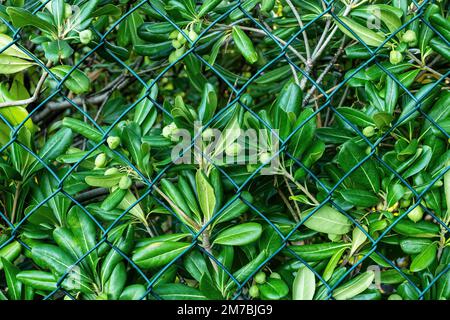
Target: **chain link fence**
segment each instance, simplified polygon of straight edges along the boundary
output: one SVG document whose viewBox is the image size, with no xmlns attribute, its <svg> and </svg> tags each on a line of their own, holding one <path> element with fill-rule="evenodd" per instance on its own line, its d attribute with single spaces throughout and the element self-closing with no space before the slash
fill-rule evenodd
<svg viewBox="0 0 450 320">
<path fill-rule="evenodd" d="M 25 252 L 31 252 L 33 242 L 23 241 L 23 233 L 27 228 L 27 222 L 44 207 L 52 206 L 63 197 L 90 219 L 100 234 L 94 244 L 58 277 L 55 288 L 44 297 L 50 299 L 61 297 L 76 299 L 66 282 L 81 275 L 78 269 L 98 251 L 112 248 L 129 266 L 128 272 L 136 274 L 147 290 L 139 298 L 164 299 L 164 295 L 153 288 L 190 252 L 197 250 L 210 259 L 211 263 L 229 277 L 234 284 L 233 294 L 229 298 L 237 299 L 246 298 L 247 288 L 256 274 L 281 254 L 291 257 L 311 270 L 323 288 L 327 299 L 334 299 L 335 290 L 350 276 L 357 275 L 362 265 L 376 255 L 378 259 L 377 266 L 372 269 L 379 272 L 380 267 L 391 268 L 415 290 L 416 297 L 423 300 L 440 279 L 448 273 L 450 264 L 441 269 L 423 286 L 419 286 L 397 261 L 393 261 L 378 248 L 400 221 L 404 221 L 419 206 L 438 227 L 445 242 L 449 228 L 444 216 L 422 203 L 435 185 L 444 179 L 450 167 L 446 164 L 423 189 L 418 190 L 378 152 L 380 146 L 410 118 L 420 116 L 427 120 L 435 132 L 448 141 L 448 131 L 422 107 L 433 92 L 448 84 L 449 71 L 437 74 L 434 82 L 420 96 L 410 90 L 394 67 L 386 65 L 386 47 L 414 24 L 426 25 L 438 39 L 448 46 L 449 42 L 424 15 L 433 1 L 412 1 L 413 17 L 385 37 L 380 44 L 375 46 L 348 22 L 346 8 L 351 9 L 352 0 L 344 9 L 344 14 L 336 10 L 337 1 L 309 1 L 316 4 L 321 12 L 298 26 L 294 33 L 284 40 L 269 27 L 271 17 L 255 16 L 247 1 L 230 1 L 194 39 L 179 22 L 174 20 L 153 1 L 129 2 L 119 16 L 111 16 L 114 22 L 100 32 L 94 25 L 89 26 L 95 40 L 89 50 L 80 53 L 80 58 L 71 60 L 73 64 L 62 74 L 50 64 L 44 63 L 36 45 L 31 45 L 23 28 L 16 28 L 2 9 L 1 19 L 12 39 L 9 43 L 1 43 L 1 53 L 6 55 L 9 50 L 18 50 L 43 73 L 37 84 L 37 95 L 28 97 L 28 114 L 18 123 L 13 123 L 6 113 L 0 113 L 0 120 L 8 127 L 9 140 L 0 146 L 0 154 L 5 155 L 9 150 L 20 148 L 28 153 L 36 167 L 48 175 L 45 188 L 49 188 L 40 201 L 21 214 L 16 212 L 16 219 L 7 212 L 0 212 L 6 238 L 0 243 L 0 251 L 18 241 Z M 182 219 L 160 189 L 161 179 L 178 167 L 177 161 L 195 148 L 197 139 L 209 128 L 239 107 L 264 126 L 278 142 L 278 150 L 238 182 L 225 167 L 214 162 L 200 150 L 204 161 L 209 161 L 235 193 L 205 223 L 195 230 Z M 130 150 L 111 149 L 107 140 L 125 118 L 143 103 L 150 103 L 161 116 L 173 119 L 173 113 L 153 95 L 155 88 L 173 68 L 187 59 L 199 63 L 224 86 L 229 94 L 228 102 L 205 123 L 179 155 L 153 173 L 141 172 L 143 167 L 130 160 Z M 301 250 L 292 249 L 296 232 L 321 209 L 330 205 L 345 216 L 366 238 L 370 244 L 336 280 L 324 279 L 323 274 L 317 271 L 317 265 L 301 255 Z M 171 215 L 171 222 L 186 231 L 192 240 L 189 245 L 181 248 L 174 257 L 150 276 L 112 236 L 116 227 L 122 224 L 138 205 L 149 198 Z M 376 166 L 388 171 L 412 196 L 413 204 L 393 218 L 392 222 L 376 236 L 361 224 L 334 196 L 340 187 L 369 161 L 375 161 Z M 222 258 L 205 247 L 203 235 L 227 209 L 239 200 L 246 204 L 255 217 L 273 230 L 282 243 L 265 257 L 258 256 L 251 272 L 245 275 L 231 271 Z M 258 190 L 255 180 L 274 158 L 281 158 L 297 168 L 302 168 L 307 179 L 324 193 L 318 202 L 286 232 L 256 204 L 242 194 L 252 186 Z M 349 169 L 332 184 L 325 182 L 311 166 L 295 155 L 289 147 L 293 138 L 319 116 L 327 113 L 341 122 L 365 144 L 367 151 L 364 157 L 353 160 Z M 398 89 L 412 102 L 413 106 L 392 123 L 375 141 L 332 100 L 339 95 L 370 66 L 377 66 L 385 78 L 397 85 Z M 83 163 L 99 153 L 103 152 L 123 163 L 139 182 L 136 186 L 136 197 L 106 225 L 86 206 L 86 193 L 78 193 L 66 188 L 67 182 L 83 167 Z M 251 107 L 244 97 L 260 77 L 270 72 L 274 65 L 281 65 L 300 78 L 299 84 L 310 89 L 309 100 L 319 95 L 312 112 L 283 137 L 262 116 Z M 160 17 L 160 22 L 168 22 L 173 30 L 177 30 L 187 44 L 187 49 L 175 59 L 159 61 L 149 71 L 140 72 L 133 61 L 121 58 L 110 39 L 123 24 L 130 23 L 130 17 L 145 6 Z M 238 11 L 243 21 L 253 26 L 243 30 L 262 36 L 271 43 L 276 53 L 247 78 L 232 80 L 226 70 L 201 53 L 203 40 L 214 30 L 223 26 L 225 20 Z M 95 113 L 88 111 L 89 97 L 68 93 L 67 82 L 75 82 L 72 87 L 77 85 L 76 72 L 90 67 L 89 62 L 100 50 L 116 68 L 122 69 L 130 83 L 137 83 L 145 93 L 134 97 L 128 106 L 115 115 L 107 126 L 101 125 Z M 354 39 L 364 51 L 362 62 L 345 76 L 344 80 L 327 89 L 322 84 L 323 78 L 312 72 L 312 61 L 300 62 L 295 49 L 297 43 L 304 41 L 304 34 L 326 18 L 336 25 L 337 31 L 345 28 L 344 39 Z M 85 139 L 81 142 L 87 150 L 63 172 L 55 170 L 54 159 L 50 162 L 44 150 L 37 151 L 20 137 L 30 121 L 40 122 L 43 129 L 48 125 L 47 121 L 58 117 L 62 109 L 76 113 L 85 124 L 96 132 L 96 139 Z M 31 1 L 24 6 L 28 12 L 45 20 L 42 12 L 52 1 L 38 2 Z M 99 96 L 110 95 L 110 89 L 128 90 L 126 86 L 120 87 L 120 83 L 114 83 Z M 87 191 L 89 196 L 105 196 L 104 188 Z M 337 64 L 344 49 L 338 47 L 335 59 L 331 58 L 331 65 Z M 40 86 L 47 80 L 55 84 L 39 94 Z M 31 189 L 16 189 L 15 199 Z M 323 30 L 333 37 L 332 28 Z M 12 108 L 6 99 L 4 109 Z M 150 73 L 153 78 L 152 82 L 145 79 Z M 291 18 L 297 24 L 298 17 Z"/>
</svg>

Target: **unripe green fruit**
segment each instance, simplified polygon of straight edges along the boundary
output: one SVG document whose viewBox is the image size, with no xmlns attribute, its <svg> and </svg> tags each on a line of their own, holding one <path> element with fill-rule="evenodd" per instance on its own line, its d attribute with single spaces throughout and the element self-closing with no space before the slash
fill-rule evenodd
<svg viewBox="0 0 450 320">
<path fill-rule="evenodd" d="M 210 128 L 207 128 L 202 134 L 202 138 L 207 141 L 211 140 L 214 135 L 214 130 Z"/>
<path fill-rule="evenodd" d="M 417 41 L 417 37 L 415 31 L 411 30 L 407 30 L 403 35 L 401 40 L 407 43 L 415 43 L 413 42 Z"/>
<path fill-rule="evenodd" d="M 113 167 L 108 169 L 107 169 L 104 174 L 106 176 L 110 175 L 117 174 L 120 172 L 118 168 Z"/>
<path fill-rule="evenodd" d="M 184 36 L 183 36 L 179 39 L 178 40 L 182 45 L 186 44 L 187 40 Z"/>
<path fill-rule="evenodd" d="M 125 190 L 130 188 L 132 184 L 132 180 L 128 176 L 124 176 L 120 179 L 119 184 L 119 188 Z"/>
<path fill-rule="evenodd" d="M 276 272 L 272 272 L 270 275 L 270 278 L 278 279 L 282 279 L 281 278 L 280 274 Z"/>
<path fill-rule="evenodd" d="M 403 300 L 403 299 L 400 295 L 396 294 L 393 294 L 389 296 L 388 299 L 389 300 Z"/>
<path fill-rule="evenodd" d="M 198 34 L 193 30 L 190 30 L 188 34 L 189 39 L 193 42 L 198 38 Z"/>
<path fill-rule="evenodd" d="M 115 136 L 109 136 L 107 139 L 107 143 L 110 149 L 114 150 L 115 149 L 119 146 L 121 141 L 119 137 Z"/>
<path fill-rule="evenodd" d="M 265 163 L 269 162 L 271 158 L 271 154 L 268 152 L 262 152 L 259 157 L 259 159 L 261 163 Z"/>
<path fill-rule="evenodd" d="M 80 42 L 83 44 L 89 44 L 92 39 L 92 31 L 87 29 L 82 31 L 79 34 Z"/>
<path fill-rule="evenodd" d="M 400 207 L 404 208 L 409 207 L 411 203 L 410 199 L 402 199 L 400 202 Z"/>
<path fill-rule="evenodd" d="M 106 154 L 104 153 L 100 153 L 95 159 L 94 163 L 96 168 L 104 168 L 106 164 Z"/>
<path fill-rule="evenodd" d="M 408 218 L 412 220 L 413 222 L 417 222 L 421 220 L 423 217 L 424 213 L 422 207 L 419 205 L 413 209 L 413 210 L 408 213 Z"/>
<path fill-rule="evenodd" d="M 182 40 L 183 38 L 184 40 L 184 36 L 180 31 L 177 36 L 177 40 L 181 42 Z M 183 30 L 184 34 L 186 31 L 187 30 Z"/>
<path fill-rule="evenodd" d="M 368 126 L 364 128 L 362 132 L 363 132 L 364 136 L 368 137 L 372 137 L 375 133 L 375 128 L 372 126 Z"/>
<path fill-rule="evenodd" d="M 261 271 L 257 273 L 254 278 L 255 282 L 259 284 L 262 284 L 266 282 L 266 274 L 263 272 Z"/>
<path fill-rule="evenodd" d="M 169 57 L 169 63 L 172 63 L 170 64 L 177 62 L 178 59 L 185 53 L 185 49 L 184 47 L 180 47 L 180 48 L 172 52 Z"/>
<path fill-rule="evenodd" d="M 395 65 L 403 61 L 403 56 L 400 52 L 396 50 L 392 50 L 390 53 L 390 63 L 391 63 Z"/>
<path fill-rule="evenodd" d="M 241 147 L 239 143 L 232 143 L 232 144 L 226 147 L 225 150 L 226 155 L 231 156 L 235 156 L 239 154 L 241 150 Z"/>
<path fill-rule="evenodd" d="M 179 34 L 178 30 L 175 30 L 171 32 L 169 36 L 169 39 L 177 39 L 177 38 Z"/>
<path fill-rule="evenodd" d="M 174 39 L 176 40 L 172 40 L 172 46 L 176 49 L 178 49 L 182 47 L 182 43 L 178 40 Z"/>
<path fill-rule="evenodd" d="M 170 136 L 174 133 L 177 128 L 176 124 L 173 122 L 163 128 L 162 133 L 162 135 L 166 138 L 170 138 Z"/>
<path fill-rule="evenodd" d="M 255 285 L 254 285 L 250 287 L 249 292 L 250 297 L 254 298 L 258 298 L 259 296 L 259 288 Z"/>
</svg>

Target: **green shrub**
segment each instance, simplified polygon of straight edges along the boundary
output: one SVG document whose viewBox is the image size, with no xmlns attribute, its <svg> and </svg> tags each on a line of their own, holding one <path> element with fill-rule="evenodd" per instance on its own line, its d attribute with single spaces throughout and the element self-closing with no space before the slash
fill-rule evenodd
<svg viewBox="0 0 450 320">
<path fill-rule="evenodd" d="M 6 0 L 0 11 L 0 299 L 231 299 L 235 298 L 315 300 L 332 299 L 450 299 L 450 265 L 449 230 L 450 216 L 450 169 L 449 14 L 445 1 L 398 1 L 334 1 L 330 4 L 319 0 L 215 0 L 89 1 L 51 0 L 46 2 Z"/>
</svg>

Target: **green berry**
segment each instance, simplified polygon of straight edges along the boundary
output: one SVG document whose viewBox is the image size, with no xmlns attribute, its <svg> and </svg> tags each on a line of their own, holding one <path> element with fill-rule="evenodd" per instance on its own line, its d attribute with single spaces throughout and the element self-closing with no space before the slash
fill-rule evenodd
<svg viewBox="0 0 450 320">
<path fill-rule="evenodd" d="M 254 285 L 250 287 L 249 292 L 250 297 L 254 298 L 258 298 L 259 296 L 259 288 L 255 285 Z"/>
<path fill-rule="evenodd" d="M 261 271 L 257 273 L 254 278 L 255 282 L 259 284 L 262 284 L 266 282 L 266 274 L 262 271 Z"/>
<path fill-rule="evenodd" d="M 132 180 L 128 176 L 124 176 L 120 179 L 119 184 L 119 188 L 125 190 L 130 188 L 132 184 Z"/>
<path fill-rule="evenodd" d="M 413 222 L 417 222 L 421 220 L 423 217 L 424 213 L 422 207 L 419 205 L 413 209 L 413 210 L 408 213 L 408 218 L 412 220 Z"/>
<path fill-rule="evenodd" d="M 176 124 L 173 122 L 163 128 L 162 131 L 162 135 L 166 138 L 170 138 L 173 133 L 174 133 L 177 128 Z"/>
<path fill-rule="evenodd" d="M 238 155 L 241 151 L 241 147 L 239 143 L 233 143 L 229 145 L 225 148 L 225 151 L 226 155 L 230 156 L 234 156 Z"/>
<path fill-rule="evenodd" d="M 372 137 L 375 133 L 375 128 L 372 126 L 368 126 L 364 128 L 363 131 L 364 136 L 368 137 Z"/>
<path fill-rule="evenodd" d="M 400 52 L 396 50 L 392 50 L 390 53 L 390 63 L 395 65 L 403 61 L 403 56 Z"/>
<path fill-rule="evenodd" d="M 172 46 L 176 49 L 178 49 L 182 47 L 182 43 L 178 40 L 174 39 L 176 40 L 172 40 Z"/>
<path fill-rule="evenodd" d="M 99 153 L 95 159 L 94 163 L 96 168 L 104 168 L 106 164 L 106 154 L 104 153 Z"/>
<path fill-rule="evenodd" d="M 114 167 L 107 169 L 104 174 L 106 176 L 110 175 L 117 174 L 119 173 L 119 169 Z"/>
<path fill-rule="evenodd" d="M 272 272 L 270 275 L 270 278 L 278 279 L 282 279 L 281 278 L 280 274 L 276 272 Z"/>
<path fill-rule="evenodd" d="M 388 299 L 389 300 L 403 300 L 403 299 L 400 295 L 396 294 L 393 294 L 389 296 Z"/>
<path fill-rule="evenodd" d="M 198 34 L 193 30 L 190 30 L 188 34 L 189 39 L 193 42 L 198 38 Z"/>
<path fill-rule="evenodd" d="M 79 34 L 80 42 L 83 44 L 89 44 L 92 39 L 92 31 L 87 29 L 82 31 Z"/>
<path fill-rule="evenodd" d="M 400 207 L 403 208 L 409 207 L 411 203 L 410 199 L 402 199 L 400 202 Z"/>
<path fill-rule="evenodd" d="M 269 162 L 272 156 L 271 155 L 269 152 L 263 152 L 259 155 L 259 159 L 261 163 L 265 163 Z"/>
<path fill-rule="evenodd" d="M 207 129 L 203 131 L 202 136 L 203 139 L 207 141 L 210 141 L 214 136 L 214 130 L 210 128 L 207 128 Z"/>
<path fill-rule="evenodd" d="M 174 40 L 172 39 L 177 39 L 179 33 L 178 30 L 175 30 L 171 32 L 169 36 L 169 39 Z"/>
<path fill-rule="evenodd" d="M 120 145 L 121 141 L 119 137 L 115 136 L 109 136 L 107 139 L 107 143 L 110 149 L 114 150 L 115 149 Z"/>
<path fill-rule="evenodd" d="M 415 31 L 411 30 L 407 30 L 403 35 L 401 40 L 407 43 L 415 43 L 413 42 L 417 41 L 417 37 Z"/>
</svg>

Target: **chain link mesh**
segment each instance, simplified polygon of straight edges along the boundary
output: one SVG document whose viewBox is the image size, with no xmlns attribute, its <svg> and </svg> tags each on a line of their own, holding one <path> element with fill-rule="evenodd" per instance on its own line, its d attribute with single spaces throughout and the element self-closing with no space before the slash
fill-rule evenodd
<svg viewBox="0 0 450 320">
<path fill-rule="evenodd" d="M 73 65 L 68 73 L 62 78 L 54 74 L 49 66 L 44 64 L 33 51 L 28 51 L 22 28 L 15 29 L 6 19 L 0 18 L 13 33 L 13 41 L 0 49 L 0 54 L 15 45 L 28 55 L 57 85 L 51 90 L 44 93 L 25 119 L 19 125 L 13 125 L 0 113 L 0 119 L 11 129 L 10 140 L 0 148 L 0 155 L 14 144 L 27 151 L 57 183 L 51 193 L 15 223 L 4 212 L 0 212 L 1 217 L 11 230 L 11 237 L 0 246 L 4 247 L 16 240 L 27 250 L 31 248 L 18 237 L 26 223 L 33 214 L 58 196 L 69 198 L 73 206 L 78 206 L 95 224 L 102 234 L 95 246 L 81 256 L 58 280 L 56 289 L 44 298 L 52 299 L 62 294 L 69 298 L 76 299 L 62 285 L 73 269 L 82 264 L 91 253 L 106 245 L 118 252 L 145 282 L 147 290 L 141 299 L 151 296 L 157 299 L 161 298 L 152 288 L 171 267 L 192 250 L 200 250 L 228 275 L 237 286 L 233 299 L 241 298 L 244 288 L 258 271 L 283 251 L 290 254 L 312 271 L 327 289 L 328 299 L 333 299 L 333 292 L 347 276 L 356 272 L 361 264 L 374 254 L 394 269 L 413 286 L 421 300 L 438 280 L 449 271 L 449 264 L 425 288 L 419 288 L 402 269 L 378 250 L 378 246 L 399 221 L 403 219 L 417 206 L 421 206 L 446 232 L 450 231 L 448 225 L 430 209 L 422 205 L 422 200 L 436 182 L 441 180 L 450 167 L 446 167 L 427 187 L 419 192 L 377 154 L 377 148 L 411 115 L 418 112 L 448 140 L 450 135 L 420 107 L 429 94 L 417 98 L 382 62 L 385 58 L 382 48 L 417 19 L 435 32 L 448 46 L 448 42 L 424 17 L 425 8 L 434 1 L 412 1 L 416 7 L 415 17 L 390 34 L 377 49 L 367 45 L 334 11 L 336 1 L 323 0 L 323 11 L 296 31 L 286 42 L 267 29 L 264 19 L 253 17 L 243 6 L 243 1 L 237 1 L 199 34 L 193 42 L 180 26 L 150 1 L 136 1 L 104 33 L 92 28 L 99 38 L 98 43 Z M 136 205 L 150 196 L 173 215 L 176 224 L 184 224 L 170 206 L 158 197 L 156 189 L 161 179 L 176 165 L 172 162 L 168 164 L 152 178 L 142 172 L 119 150 L 109 150 L 134 171 L 142 182 L 142 195 L 105 228 L 75 195 L 65 191 L 64 183 L 76 173 L 82 162 L 96 154 L 101 147 L 107 146 L 106 140 L 117 125 L 144 100 L 150 100 L 165 117 L 172 117 L 169 111 L 150 94 L 152 90 L 172 68 L 189 56 L 200 62 L 225 85 L 234 97 L 204 125 L 202 132 L 239 105 L 270 130 L 274 131 L 267 122 L 242 101 L 242 96 L 257 79 L 277 63 L 284 63 L 301 76 L 322 95 L 323 102 L 284 139 L 278 137 L 280 146 L 278 153 L 271 157 L 283 156 L 305 170 L 308 177 L 326 193 L 324 199 L 286 234 L 253 203 L 242 197 L 242 193 L 255 179 L 264 167 L 263 163 L 241 183 L 237 183 L 222 167 L 212 164 L 230 182 L 236 193 L 198 232 L 184 226 L 192 234 L 192 243 L 150 278 L 132 259 L 110 240 L 110 233 Z M 291 236 L 316 212 L 326 204 L 330 204 L 348 218 L 371 241 L 371 246 L 332 286 L 307 262 L 288 246 Z M 204 249 L 199 239 L 204 231 L 238 198 L 248 205 L 251 210 L 271 227 L 282 240 L 283 244 L 269 256 L 247 277 L 239 282 L 217 257 Z M 413 194 L 416 203 L 399 216 L 376 239 L 337 203 L 332 198 L 333 193 L 357 170 L 370 159 L 375 159 L 378 166 L 385 167 Z M 377 65 L 386 76 L 392 79 L 408 97 L 414 101 L 415 107 L 395 123 L 375 142 L 370 141 L 352 121 L 346 118 L 331 101 L 358 73 L 371 65 Z M 333 185 L 325 184 L 315 172 L 286 149 L 292 137 L 312 119 L 324 112 L 329 112 L 349 126 L 366 144 L 369 149 L 367 155 Z M 101 132 L 102 136 L 81 159 L 76 162 L 61 176 L 38 154 L 19 140 L 19 134 L 27 121 L 36 117 L 57 99 L 67 104 L 76 112 L 82 115 L 85 122 Z M 181 57 L 170 63 L 155 66 L 154 81 L 146 82 L 141 73 L 123 61 L 106 46 L 110 43 L 108 39 L 129 16 L 147 4 L 173 26 L 189 44 L 189 48 Z M 295 42 L 300 41 L 305 31 L 326 15 L 331 15 L 335 22 L 342 25 L 365 47 L 370 57 L 330 90 L 323 89 L 317 77 L 300 67 L 288 54 Z M 276 45 L 276 56 L 238 86 L 230 81 L 221 68 L 209 62 L 198 52 L 201 40 L 235 10 L 242 11 L 244 18 Z M 77 69 L 86 68 L 85 62 L 100 49 L 104 49 L 117 65 L 146 90 L 145 94 L 134 101 L 107 127 L 99 125 L 96 118 L 87 112 L 82 100 L 66 93 L 64 84 Z M 450 74 L 449 70 L 429 88 L 429 93 L 444 82 Z M 28 9 L 35 14 L 41 11 L 49 0 Z M 196 135 L 188 147 L 180 154 L 180 158 L 195 145 Z"/>
</svg>

